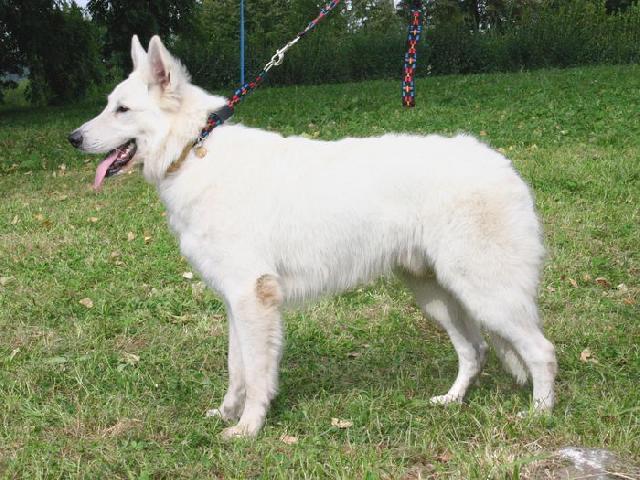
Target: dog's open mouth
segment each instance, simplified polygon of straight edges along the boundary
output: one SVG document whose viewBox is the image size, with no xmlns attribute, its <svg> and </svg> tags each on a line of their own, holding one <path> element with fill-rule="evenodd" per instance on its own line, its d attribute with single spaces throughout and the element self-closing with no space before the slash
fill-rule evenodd
<svg viewBox="0 0 640 480">
<path fill-rule="evenodd" d="M 94 189 L 99 189 L 105 178 L 116 174 L 125 168 L 129 163 L 136 153 L 137 147 L 135 140 L 130 140 L 117 148 L 109 152 L 103 161 L 98 165 L 94 182 Z"/>
</svg>

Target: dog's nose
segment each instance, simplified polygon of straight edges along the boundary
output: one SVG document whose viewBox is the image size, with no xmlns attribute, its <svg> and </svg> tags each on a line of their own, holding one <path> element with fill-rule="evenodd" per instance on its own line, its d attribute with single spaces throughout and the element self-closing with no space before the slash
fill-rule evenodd
<svg viewBox="0 0 640 480">
<path fill-rule="evenodd" d="M 82 145 L 83 141 L 83 136 L 81 131 L 80 130 L 76 130 L 70 134 L 68 138 L 69 141 L 73 147 L 78 148 Z"/>
</svg>

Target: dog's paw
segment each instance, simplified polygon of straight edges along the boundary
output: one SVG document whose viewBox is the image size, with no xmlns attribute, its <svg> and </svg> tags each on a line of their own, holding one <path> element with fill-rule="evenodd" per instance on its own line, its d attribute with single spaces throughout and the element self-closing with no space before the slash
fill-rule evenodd
<svg viewBox="0 0 640 480">
<path fill-rule="evenodd" d="M 221 437 L 225 440 L 231 440 L 237 438 L 254 438 L 257 434 L 259 430 L 249 428 L 245 425 L 238 424 L 233 426 L 225 428 L 221 433 Z"/>
<path fill-rule="evenodd" d="M 448 394 L 431 397 L 430 403 L 434 405 L 446 405 L 456 403 L 461 404 L 463 399 L 460 395 Z"/>
</svg>

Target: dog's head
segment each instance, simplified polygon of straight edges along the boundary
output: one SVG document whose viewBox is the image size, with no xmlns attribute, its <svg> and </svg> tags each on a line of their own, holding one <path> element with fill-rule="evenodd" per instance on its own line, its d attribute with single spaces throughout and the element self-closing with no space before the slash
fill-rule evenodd
<svg viewBox="0 0 640 480">
<path fill-rule="evenodd" d="M 98 188 L 106 176 L 110 176 L 130 168 L 133 164 L 153 160 L 147 158 L 148 154 L 157 150 L 166 139 L 176 115 L 180 109 L 183 92 L 189 85 L 189 76 L 180 62 L 173 58 L 156 35 L 151 39 L 147 53 L 134 34 L 131 45 L 131 54 L 133 62 L 133 71 L 128 78 L 119 84 L 108 97 L 108 102 L 105 108 L 100 114 L 71 133 L 68 139 L 73 146 L 87 153 L 107 153 L 106 158 L 98 165 L 94 187 Z M 145 164 L 145 171 L 153 166 Z"/>
</svg>

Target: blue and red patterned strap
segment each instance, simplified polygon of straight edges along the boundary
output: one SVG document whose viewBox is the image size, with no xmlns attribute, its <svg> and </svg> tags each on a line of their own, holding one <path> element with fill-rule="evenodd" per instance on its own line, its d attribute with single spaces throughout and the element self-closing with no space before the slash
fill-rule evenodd
<svg viewBox="0 0 640 480">
<path fill-rule="evenodd" d="M 407 50 L 404 63 L 402 89 L 402 102 L 404 107 L 415 107 L 415 75 L 417 64 L 417 47 L 422 31 L 423 25 L 422 18 L 423 14 L 422 7 L 422 2 L 419 0 L 415 0 L 410 11 L 410 23 L 408 28 L 407 45 Z"/>
<path fill-rule="evenodd" d="M 227 98 L 227 104 L 223 107 L 209 114 L 205 127 L 201 131 L 200 135 L 195 141 L 193 147 L 200 147 L 203 142 L 208 136 L 213 129 L 222 124 L 233 115 L 235 106 L 264 82 L 268 71 L 274 66 L 280 65 L 284 58 L 286 51 L 296 43 L 304 36 L 316 27 L 318 23 L 322 20 L 333 10 L 338 6 L 341 0 L 331 0 L 328 4 L 320 10 L 319 15 L 308 24 L 304 30 L 297 34 L 295 38 L 280 49 L 275 54 L 253 81 L 247 82 L 235 91 L 232 96 Z"/>
</svg>

